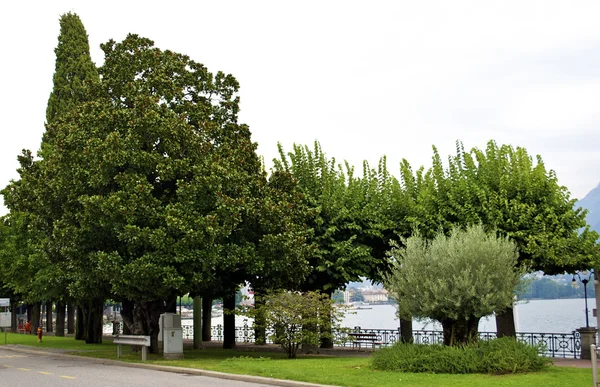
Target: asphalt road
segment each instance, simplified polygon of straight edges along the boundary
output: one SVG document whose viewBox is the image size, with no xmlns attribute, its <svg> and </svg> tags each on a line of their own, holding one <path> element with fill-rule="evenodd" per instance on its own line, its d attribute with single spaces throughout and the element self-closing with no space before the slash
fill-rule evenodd
<svg viewBox="0 0 600 387">
<path fill-rule="evenodd" d="M 143 387 L 182 386 L 191 387 L 195 386 L 218 387 L 257 387 L 266 385 L 238 381 L 234 381 L 201 376 L 134 368 L 103 364 L 83 358 L 67 358 L 48 355 L 28 354 L 0 349 L 0 387 L 29 387 L 33 386 L 54 387 L 72 386 L 95 387 L 107 386 L 114 387 Z"/>
</svg>

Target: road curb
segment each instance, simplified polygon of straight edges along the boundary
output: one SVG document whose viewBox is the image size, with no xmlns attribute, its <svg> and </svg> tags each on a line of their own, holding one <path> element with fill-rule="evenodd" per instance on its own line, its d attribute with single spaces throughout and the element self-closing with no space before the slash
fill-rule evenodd
<svg viewBox="0 0 600 387">
<path fill-rule="evenodd" d="M 166 372 L 204 376 L 222 379 L 247 382 L 286 387 L 340 387 L 332 385 L 326 385 L 282 379 L 277 379 L 265 377 L 239 374 L 233 374 L 214 371 L 191 368 L 179 367 L 140 363 L 132 363 L 109 359 L 105 359 L 48 351 L 19 347 L 8 345 L 1 345 L 0 349 L 4 349 L 15 352 L 67 358 L 90 361 L 96 363 L 126 367 L 135 368 L 148 369 Z"/>
</svg>

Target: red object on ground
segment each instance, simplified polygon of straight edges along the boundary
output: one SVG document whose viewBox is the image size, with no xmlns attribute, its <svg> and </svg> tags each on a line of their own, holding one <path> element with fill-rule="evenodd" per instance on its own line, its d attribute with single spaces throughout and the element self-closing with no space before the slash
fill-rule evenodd
<svg viewBox="0 0 600 387">
<path fill-rule="evenodd" d="M 40 327 L 42 326 L 38 327 L 37 332 L 38 342 L 41 342 L 42 340 L 42 327 Z"/>
</svg>

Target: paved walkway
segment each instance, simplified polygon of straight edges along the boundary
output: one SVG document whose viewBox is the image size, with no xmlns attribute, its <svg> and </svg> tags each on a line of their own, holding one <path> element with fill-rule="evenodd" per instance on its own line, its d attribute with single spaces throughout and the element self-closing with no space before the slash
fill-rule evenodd
<svg viewBox="0 0 600 387">
<path fill-rule="evenodd" d="M 113 360 L 90 358 L 85 357 L 86 361 L 125 367 L 143 368 L 161 371 L 172 372 L 189 375 L 201 375 L 219 378 L 256 383 L 263 385 L 269 385 L 295 387 L 331 387 L 316 384 L 285 380 L 280 380 L 247 375 L 229 374 L 198 369 L 193 369 L 165 366 L 144 363 L 130 363 Z M 367 357 L 371 355 L 373 349 L 369 348 L 355 349 L 347 347 L 336 347 L 331 349 L 318 349 L 318 353 L 310 356 L 330 356 Z M 18 345 L 9 345 L 1 347 L 3 349 L 21 352 L 55 356 L 67 358 L 83 358 L 61 353 L 61 349 L 49 351 L 47 349 L 40 351 L 35 348 Z M 236 343 L 237 350 L 282 352 L 282 349 L 277 345 L 270 344 L 264 345 L 256 345 L 252 343 Z M 554 358 L 554 366 L 581 368 L 591 368 L 591 361 L 578 359 L 564 359 Z M 223 344 L 220 342 L 203 342 L 203 348 L 220 348 Z M 193 345 L 191 340 L 184 340 L 184 345 L 187 349 L 191 349 Z M 112 338 L 106 337 L 107 341 Z"/>
<path fill-rule="evenodd" d="M 337 347 L 324 349 L 322 348 L 317 348 L 316 352 L 307 354 L 314 356 L 332 356 L 355 357 L 369 357 L 374 349 L 362 347 L 362 348 L 343 347 L 335 346 Z M 236 342 L 236 350 L 245 351 L 254 351 L 277 352 L 285 353 L 279 345 L 271 344 L 259 345 L 252 343 L 244 343 Z M 222 348 L 222 342 L 218 341 L 212 341 L 210 342 L 203 342 L 203 348 Z M 193 349 L 193 340 L 184 340 L 184 349 Z M 303 354 L 303 352 L 299 349 L 297 354 Z"/>
<path fill-rule="evenodd" d="M 567 367 L 580 368 L 592 368 L 592 365 L 591 360 L 576 359 L 560 358 L 553 358 L 553 362 L 555 366 Z M 599 366 L 600 369 L 600 362 L 598 362 Z"/>
</svg>

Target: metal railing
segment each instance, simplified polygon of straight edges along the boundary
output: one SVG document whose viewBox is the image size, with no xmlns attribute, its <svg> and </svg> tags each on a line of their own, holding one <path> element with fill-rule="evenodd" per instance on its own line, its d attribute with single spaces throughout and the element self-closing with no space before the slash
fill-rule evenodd
<svg viewBox="0 0 600 387">
<path fill-rule="evenodd" d="M 544 349 L 541 354 L 549 357 L 572 358 L 581 358 L 581 338 L 579 332 L 574 331 L 569 333 L 551 333 L 517 332 L 517 340 L 530 345 L 540 346 Z M 372 333 L 376 335 L 376 341 L 382 343 L 382 346 L 390 346 L 399 341 L 401 336 L 399 329 L 363 329 L 357 326 L 351 329 L 334 330 L 334 342 L 336 346 L 351 347 L 352 342 L 347 333 Z M 443 344 L 443 332 L 434 330 L 413 330 L 413 339 L 416 344 Z M 235 341 L 242 343 L 254 343 L 254 327 L 245 319 L 243 325 L 235 327 Z M 224 327 L 220 324 L 211 327 L 211 341 L 223 341 Z M 183 339 L 193 339 L 193 325 L 182 325 Z M 490 340 L 496 338 L 496 332 L 480 332 L 478 337 L 482 340 Z M 270 337 L 274 332 L 267 330 L 267 343 L 272 343 Z M 122 332 L 122 323 L 119 323 L 119 332 Z"/>
</svg>

